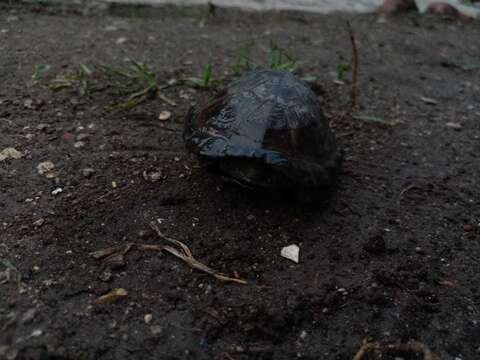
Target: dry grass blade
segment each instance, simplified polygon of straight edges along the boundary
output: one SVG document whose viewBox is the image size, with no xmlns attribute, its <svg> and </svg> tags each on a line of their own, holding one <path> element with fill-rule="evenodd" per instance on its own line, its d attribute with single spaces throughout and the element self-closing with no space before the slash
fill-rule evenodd
<svg viewBox="0 0 480 360">
<path fill-rule="evenodd" d="M 119 246 L 115 247 L 112 247 L 99 250 L 90 253 L 90 254 L 93 258 L 97 259 L 97 260 L 105 258 L 120 252 L 124 247 L 125 246 Z"/>
<path fill-rule="evenodd" d="M 200 262 L 191 256 L 187 256 L 184 251 L 180 251 L 168 245 L 166 245 L 162 248 L 166 251 L 188 263 L 191 267 L 209 274 L 213 276 L 222 281 L 231 282 L 238 282 L 236 283 L 246 284 L 246 281 L 239 279 L 230 277 L 220 273 L 216 272 L 215 270 Z"/>
<path fill-rule="evenodd" d="M 177 102 L 175 102 L 163 94 L 159 92 L 158 95 L 159 98 L 163 101 L 169 105 L 174 106 L 178 105 L 175 103 Z"/>
<path fill-rule="evenodd" d="M 120 246 L 107 248 L 95 251 L 96 252 L 91 252 L 90 255 L 94 258 L 98 260 L 101 259 L 107 260 L 109 258 L 114 257 L 119 255 L 123 256 L 131 250 L 134 245 L 133 243 L 128 243 L 128 244 Z"/>
<path fill-rule="evenodd" d="M 156 251 L 160 252 L 164 251 L 164 246 L 156 245 L 140 244 L 142 245 L 137 245 L 140 250 L 145 250 Z"/>
<path fill-rule="evenodd" d="M 125 289 L 121 288 L 117 288 L 107 294 L 104 295 L 98 298 L 95 302 L 97 304 L 107 304 L 116 302 L 127 297 L 128 293 Z"/>
<path fill-rule="evenodd" d="M 103 259 L 104 264 L 113 268 L 114 267 L 121 267 L 125 265 L 125 255 L 131 250 L 134 245 L 133 243 L 129 243 L 122 247 L 124 248 L 116 252 L 115 252 L 108 256 Z"/>
<path fill-rule="evenodd" d="M 365 343 L 358 351 L 352 360 L 362 360 L 367 353 L 371 351 L 378 351 L 382 353 L 394 353 L 401 352 L 403 353 L 407 352 L 414 353 L 423 354 L 423 360 L 434 360 L 433 354 L 429 348 L 424 344 L 416 341 L 413 341 L 408 343 L 402 344 L 382 344 L 377 342 L 369 343 Z"/>
<path fill-rule="evenodd" d="M 186 245 L 179 241 L 175 239 L 168 237 L 161 232 L 157 225 L 153 222 L 151 224 L 152 227 L 162 239 L 166 240 L 178 246 L 182 251 L 183 256 L 193 259 L 193 254 L 192 254 L 190 249 Z M 164 246 L 164 249 L 168 251 L 166 246 Z M 176 249 L 173 250 L 177 251 Z"/>
<path fill-rule="evenodd" d="M 403 196 L 406 192 L 416 187 L 415 186 L 414 184 L 413 184 L 411 184 L 409 185 L 401 191 L 399 195 L 398 194 L 398 198 L 397 203 L 400 204 Z"/>
<path fill-rule="evenodd" d="M 175 239 L 168 237 L 162 233 L 156 223 L 152 222 L 151 226 L 161 238 L 173 245 L 154 245 L 129 243 L 125 245 L 103 249 L 90 253 L 91 256 L 98 260 L 102 260 L 105 265 L 122 266 L 124 265 L 124 257 L 134 246 L 140 250 L 144 250 L 161 252 L 165 251 L 184 261 L 193 268 L 209 274 L 222 281 L 227 282 L 234 282 L 240 284 L 246 284 L 247 282 L 242 279 L 230 277 L 215 270 L 195 259 L 189 247 L 183 243 Z"/>
<path fill-rule="evenodd" d="M 159 237 L 171 243 L 176 245 L 178 249 L 172 246 L 165 245 L 161 248 L 166 251 L 187 263 L 191 267 L 209 274 L 222 281 L 229 282 L 233 282 L 241 284 L 245 284 L 248 283 L 244 280 L 230 277 L 218 272 L 197 260 L 194 257 L 191 251 L 188 246 L 177 240 L 166 236 L 162 233 L 156 223 L 152 222 L 151 221 L 150 226 L 155 230 Z"/>
</svg>

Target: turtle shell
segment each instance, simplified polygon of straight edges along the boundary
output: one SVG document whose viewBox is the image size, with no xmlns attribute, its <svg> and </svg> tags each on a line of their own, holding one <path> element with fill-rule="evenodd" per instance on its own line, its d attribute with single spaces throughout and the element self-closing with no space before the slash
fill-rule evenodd
<svg viewBox="0 0 480 360">
<path fill-rule="evenodd" d="M 287 71 L 269 70 L 260 70 L 247 73 L 230 84 L 227 88 L 216 95 L 206 106 L 199 110 L 191 110 L 185 120 L 184 139 L 187 149 L 201 158 L 213 164 L 225 175 L 243 185 L 276 189 L 302 190 L 328 187 L 334 182 L 341 162 L 342 153 L 323 113 L 316 95 L 308 85 Z"/>
</svg>

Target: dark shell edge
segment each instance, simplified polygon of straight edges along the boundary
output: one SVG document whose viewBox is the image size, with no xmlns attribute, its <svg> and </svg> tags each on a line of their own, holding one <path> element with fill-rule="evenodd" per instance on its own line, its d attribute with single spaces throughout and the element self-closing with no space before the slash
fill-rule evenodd
<svg viewBox="0 0 480 360">
<path fill-rule="evenodd" d="M 187 150 L 197 155 L 202 162 L 208 164 L 213 168 L 224 174 L 234 177 L 237 182 L 248 187 L 254 187 L 280 189 L 298 189 L 299 186 L 303 188 L 302 191 L 326 189 L 332 186 L 339 174 L 344 152 L 342 148 L 336 141 L 334 134 L 329 130 L 328 140 L 330 152 L 326 154 L 321 164 L 316 162 L 296 159 L 293 162 L 283 156 L 280 152 L 262 149 L 255 149 L 237 148 L 228 144 L 221 144 L 226 147 L 225 151 L 202 153 L 203 146 L 199 146 L 199 140 L 224 142 L 226 140 L 219 138 L 212 138 L 211 134 L 203 134 L 194 128 L 193 121 L 195 114 L 193 106 L 188 112 L 185 118 L 185 125 L 183 137 Z M 235 176 L 234 171 L 243 165 L 252 167 L 265 175 L 259 178 L 254 176 Z"/>
</svg>

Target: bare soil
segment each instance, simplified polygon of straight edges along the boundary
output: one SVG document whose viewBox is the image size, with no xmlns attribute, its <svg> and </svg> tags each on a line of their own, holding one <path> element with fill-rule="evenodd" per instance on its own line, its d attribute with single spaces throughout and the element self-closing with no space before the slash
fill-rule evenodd
<svg viewBox="0 0 480 360">
<path fill-rule="evenodd" d="M 219 9 L 208 17 L 205 8 L 164 8 L 115 7 L 96 13 L 45 6 L 10 5 L 3 1 L 0 6 L 0 151 L 10 146 L 25 154 L 23 158 L 0 161 L 0 359 L 351 359 L 365 340 L 399 344 L 414 340 L 427 344 L 439 359 L 476 359 L 480 357 L 480 185 L 480 78 L 479 73 L 480 23 L 463 24 L 416 14 L 379 23 L 375 15 L 276 13 L 253 13 Z M 183 118 L 189 107 L 210 93 L 178 84 L 162 90 L 175 106 L 157 98 L 128 111 L 106 112 L 104 106 L 121 99 L 102 79 L 94 77 L 96 88 L 83 97 L 74 86 L 57 93 L 31 81 L 36 64 L 50 64 L 49 74 L 58 74 L 85 64 L 122 65 L 127 57 L 150 64 L 160 85 L 172 79 L 201 74 L 207 63 L 212 65 L 214 78 L 230 73 L 241 48 L 253 40 L 252 59 L 265 65 L 272 40 L 301 61 L 299 76 L 317 76 L 325 112 L 333 119 L 347 106 L 350 85 L 335 83 L 338 63 L 348 63 L 352 52 L 344 23 L 350 19 L 359 45 L 358 114 L 380 118 L 391 125 L 351 118 L 331 122 L 346 155 L 338 186 L 329 198 L 312 208 L 240 189 L 200 167 L 196 158 L 186 153 L 181 137 Z M 243 278 L 248 284 L 226 283 L 193 269 L 170 254 L 133 250 L 125 256 L 126 264 L 104 264 L 90 256 L 92 251 L 128 243 L 165 244 L 149 227 L 149 222 L 158 219 L 162 232 L 187 244 L 197 259 L 228 275 Z M 292 244 L 300 245 L 300 264 L 295 264 L 279 256 L 282 247 Z M 96 299 L 119 287 L 129 294 L 114 303 L 96 304 Z M 56 166 L 51 179 L 38 173 L 37 165 L 48 160 Z M 387 354 L 382 359 L 420 359 L 419 354 Z M 159 112 L 169 110 L 173 116 L 165 122 L 158 119 Z M 154 173 L 161 174 L 159 181 L 151 181 Z"/>
</svg>

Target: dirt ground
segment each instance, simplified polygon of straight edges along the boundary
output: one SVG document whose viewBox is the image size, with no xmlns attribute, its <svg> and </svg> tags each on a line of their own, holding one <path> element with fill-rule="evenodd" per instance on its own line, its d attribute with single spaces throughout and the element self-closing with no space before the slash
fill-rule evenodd
<svg viewBox="0 0 480 360">
<path fill-rule="evenodd" d="M 381 22 L 374 15 L 275 13 L 262 14 L 220 9 L 208 17 L 205 8 L 109 8 L 96 13 L 39 6 L 1 4 L 0 11 L 0 150 L 13 146 L 24 157 L 0 161 L 0 359 L 351 359 L 365 340 L 397 343 L 417 340 L 429 346 L 439 359 L 478 359 L 480 355 L 480 159 L 480 23 L 463 24 L 444 19 L 413 15 Z M 343 84 L 336 81 L 338 64 L 349 63 L 351 49 L 344 21 L 351 20 L 359 47 L 358 115 L 377 118 L 349 118 L 331 123 L 346 153 L 338 187 L 329 199 L 313 208 L 264 197 L 222 182 L 218 176 L 208 173 L 184 149 L 181 135 L 183 118 L 189 107 L 208 94 L 178 82 L 162 90 L 168 101 L 156 99 L 126 111 L 107 112 L 104 107 L 120 98 L 101 77 L 91 79 L 97 88 L 82 97 L 74 85 L 56 93 L 31 80 L 36 65 L 50 64 L 46 77 L 76 68 L 83 63 L 93 68 L 97 64 L 123 65 L 125 57 L 150 64 L 160 85 L 185 76 L 199 76 L 209 63 L 215 78 L 231 72 L 241 48 L 252 41 L 252 60 L 265 65 L 272 41 L 300 60 L 299 76 L 318 76 L 325 112 L 333 118 L 348 104 L 349 73 Z M 163 233 L 187 243 L 197 259 L 224 273 L 246 279 L 247 285 L 224 283 L 191 267 L 169 254 L 134 250 L 125 256 L 126 264 L 105 264 L 89 255 L 92 251 L 130 243 L 165 244 L 148 226 L 156 218 Z M 281 248 L 292 243 L 300 246 L 300 263 L 296 264 L 280 257 Z M 96 304 L 98 297 L 122 287 L 129 295 L 113 303 Z M 420 355 L 392 353 L 382 359 L 421 359 Z M 50 160 L 55 168 L 40 175 L 37 165 Z M 167 121 L 158 120 L 161 110 L 173 113 Z"/>
</svg>

